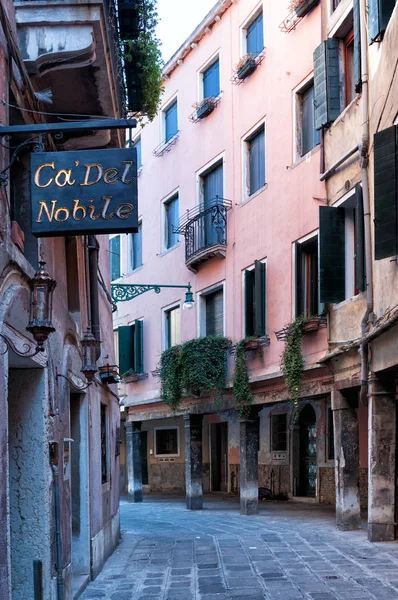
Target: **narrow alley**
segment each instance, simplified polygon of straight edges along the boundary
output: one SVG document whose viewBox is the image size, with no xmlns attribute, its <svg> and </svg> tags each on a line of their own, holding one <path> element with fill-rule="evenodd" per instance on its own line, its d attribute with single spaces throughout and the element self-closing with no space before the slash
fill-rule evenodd
<svg viewBox="0 0 398 600">
<path fill-rule="evenodd" d="M 145 498 L 142 504 L 121 503 L 122 542 L 109 559 L 99 577 L 90 584 L 82 596 L 83 600 L 250 600 L 363 600 L 368 599 L 389 600 L 398 599 L 398 543 L 373 544 L 367 541 L 365 528 L 355 532 L 340 532 L 335 529 L 335 514 L 331 507 L 317 505 L 267 501 L 261 503 L 259 515 L 247 517 L 239 515 L 239 505 L 236 500 L 219 495 L 205 496 L 204 511 L 186 511 L 184 499 L 179 497 Z"/>
</svg>

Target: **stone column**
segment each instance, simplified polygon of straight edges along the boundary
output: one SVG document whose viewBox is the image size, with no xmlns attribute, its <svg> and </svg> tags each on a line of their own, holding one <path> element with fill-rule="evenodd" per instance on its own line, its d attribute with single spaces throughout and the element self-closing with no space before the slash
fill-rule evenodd
<svg viewBox="0 0 398 600">
<path fill-rule="evenodd" d="M 396 442 L 396 412 L 395 389 L 393 385 L 388 390 L 373 373 L 370 379 L 369 408 L 369 462 L 368 539 L 373 542 L 394 540 L 395 536 L 395 464 Z"/>
<path fill-rule="evenodd" d="M 259 436 L 259 427 L 258 418 L 242 419 L 240 423 L 240 504 L 241 514 L 246 515 L 258 514 L 258 458 Z"/>
<path fill-rule="evenodd" d="M 202 431 L 203 415 L 192 415 L 188 414 L 184 415 L 185 433 L 185 453 L 186 475 L 186 508 L 192 510 L 199 510 L 203 508 L 202 468 Z"/>
<path fill-rule="evenodd" d="M 126 433 L 126 456 L 127 464 L 128 486 L 128 501 L 131 503 L 142 502 L 142 474 L 141 451 L 141 422 L 136 422 L 128 421 L 125 423 Z"/>
<path fill-rule="evenodd" d="M 359 435 L 357 414 L 340 391 L 334 390 L 332 394 L 332 406 L 334 425 L 335 467 L 336 491 L 336 523 L 337 529 L 346 531 L 360 528 L 360 507 L 359 484 Z"/>
</svg>

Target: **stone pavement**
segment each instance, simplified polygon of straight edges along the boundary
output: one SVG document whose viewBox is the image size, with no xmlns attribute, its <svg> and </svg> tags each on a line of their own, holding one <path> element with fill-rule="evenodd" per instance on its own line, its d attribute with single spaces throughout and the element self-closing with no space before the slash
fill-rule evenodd
<svg viewBox="0 0 398 600">
<path fill-rule="evenodd" d="M 334 526 L 334 510 L 330 507 L 307 504 L 262 502 L 259 516 L 240 516 L 238 501 L 227 497 L 213 495 L 205 498 L 204 511 L 186 511 L 184 500 L 178 497 L 156 498 L 146 496 L 142 504 L 121 504 L 122 541 L 96 580 L 90 584 L 82 596 L 83 600 L 303 600 L 394 600 L 398 600 L 398 543 L 373 544 L 368 542 L 365 529 L 353 532 L 337 532 Z"/>
</svg>

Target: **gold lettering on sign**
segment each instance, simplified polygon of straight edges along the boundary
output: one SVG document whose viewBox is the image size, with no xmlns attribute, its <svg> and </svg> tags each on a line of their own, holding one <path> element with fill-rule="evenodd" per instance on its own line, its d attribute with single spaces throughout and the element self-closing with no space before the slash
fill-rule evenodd
<svg viewBox="0 0 398 600">
<path fill-rule="evenodd" d="M 47 167 L 51 167 L 54 171 L 55 167 L 55 166 L 54 162 L 50 163 L 47 163 L 40 166 L 36 171 L 34 177 L 34 183 L 40 188 L 46 188 L 52 183 L 53 179 L 52 176 L 47 183 L 42 185 L 39 180 L 41 170 Z"/>
<path fill-rule="evenodd" d="M 79 221 L 83 220 L 86 216 L 87 212 L 85 207 L 79 204 L 80 200 L 78 199 L 74 199 L 73 201 L 74 205 L 73 209 L 72 216 L 75 221 Z M 79 219 L 77 215 L 80 211 L 82 216 Z"/>
<path fill-rule="evenodd" d="M 118 169 L 114 168 L 108 168 L 104 173 L 104 182 L 108 184 L 116 184 L 118 180 Z"/>
<path fill-rule="evenodd" d="M 98 219 L 101 215 L 100 213 L 94 214 L 95 210 L 95 206 L 94 206 L 91 204 L 88 208 L 89 214 L 89 218 L 94 221 Z M 91 203 L 95 202 L 94 201 L 94 199 L 92 198 L 88 201 Z"/>
<path fill-rule="evenodd" d="M 133 177 L 129 180 L 126 179 L 128 173 L 133 164 L 133 162 L 131 161 L 122 161 L 122 164 L 125 165 L 124 171 L 121 180 L 122 182 L 127 185 L 132 183 L 133 182 L 135 178 Z"/>
<path fill-rule="evenodd" d="M 42 201 L 39 201 L 40 208 L 38 216 L 36 220 L 37 223 L 41 223 L 42 216 L 43 212 L 44 211 L 48 219 L 51 223 L 54 216 L 54 213 L 57 202 L 56 200 L 52 200 L 51 203 L 51 214 L 49 211 L 46 202 Z"/>
<path fill-rule="evenodd" d="M 82 186 L 90 186 L 95 184 L 99 182 L 103 174 L 103 166 L 97 163 L 91 163 L 93 164 L 89 164 L 83 165 L 87 168 L 86 169 L 85 175 L 83 183 L 79 184 Z M 90 174 L 92 168 L 97 168 L 97 176 L 95 180 L 89 181 Z"/>
<path fill-rule="evenodd" d="M 127 203 L 119 205 L 119 206 L 116 211 L 115 210 L 117 216 L 121 219 L 125 219 L 129 218 L 134 208 L 135 207 L 131 204 Z"/>
<path fill-rule="evenodd" d="M 70 215 L 70 213 L 69 209 L 63 207 L 59 207 L 55 212 L 55 213 L 54 217 L 57 222 L 63 222 L 67 221 Z M 61 213 L 64 213 L 64 218 L 61 218 Z"/>
<path fill-rule="evenodd" d="M 103 207 L 101 215 L 104 220 L 108 220 L 112 218 L 114 215 L 113 211 L 110 215 L 108 215 L 107 217 L 106 212 L 112 199 L 112 197 L 108 197 L 104 196 L 102 198 L 104 201 L 104 207 Z"/>
<path fill-rule="evenodd" d="M 71 169 L 67 170 L 63 169 L 59 170 L 55 178 L 55 182 L 58 187 L 64 187 L 67 183 L 68 185 L 72 185 L 77 181 L 73 180 L 71 182 L 71 175 L 72 171 Z M 64 178 L 63 182 L 60 181 L 61 176 L 65 177 Z"/>
</svg>

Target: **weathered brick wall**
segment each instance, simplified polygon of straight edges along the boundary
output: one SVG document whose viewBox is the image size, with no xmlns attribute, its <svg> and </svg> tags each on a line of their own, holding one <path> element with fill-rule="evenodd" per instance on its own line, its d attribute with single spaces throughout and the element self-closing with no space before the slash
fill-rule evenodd
<svg viewBox="0 0 398 600">
<path fill-rule="evenodd" d="M 362 509 L 366 509 L 368 505 L 368 468 L 360 468 L 359 473 L 359 482 L 360 502 L 360 506 Z"/>
<path fill-rule="evenodd" d="M 336 500 L 335 472 L 335 469 L 332 467 L 320 467 L 319 470 L 319 499 L 321 504 L 330 504 L 334 505 Z"/>
<path fill-rule="evenodd" d="M 150 465 L 149 472 L 149 482 L 151 492 L 162 491 L 178 491 L 185 492 L 185 463 L 172 463 L 168 462 L 166 463 L 159 463 Z"/>
<path fill-rule="evenodd" d="M 280 495 L 286 496 L 290 491 L 290 470 L 288 465 L 271 465 L 259 464 L 259 487 L 265 487 L 270 489 L 276 497 Z"/>
</svg>

